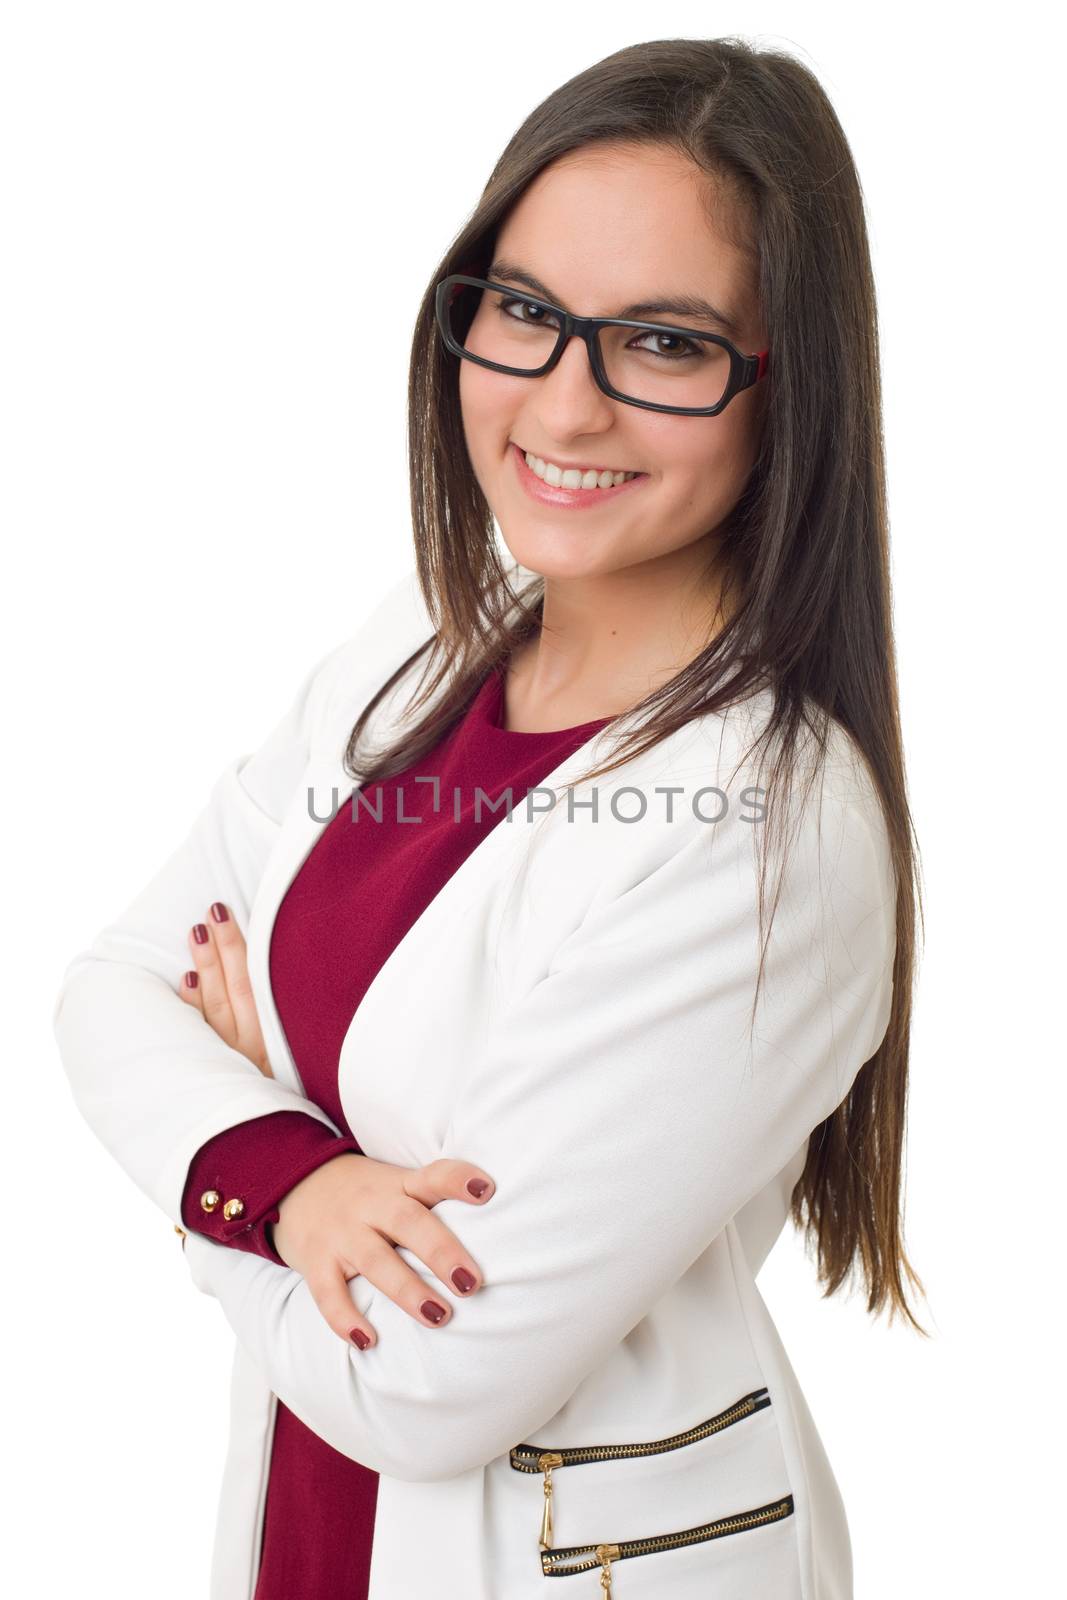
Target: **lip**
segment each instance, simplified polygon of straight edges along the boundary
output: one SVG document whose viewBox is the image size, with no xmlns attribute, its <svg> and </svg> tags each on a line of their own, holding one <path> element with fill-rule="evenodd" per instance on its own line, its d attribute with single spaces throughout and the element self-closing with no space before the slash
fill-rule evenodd
<svg viewBox="0 0 1067 1600">
<path fill-rule="evenodd" d="M 571 490 L 549 485 L 528 467 L 525 460 L 525 452 L 512 442 L 509 449 L 515 460 L 520 483 L 530 497 L 541 503 L 564 509 L 578 509 L 589 508 L 601 503 L 607 503 L 648 481 L 648 475 L 643 473 L 609 489 L 596 488 Z"/>
</svg>

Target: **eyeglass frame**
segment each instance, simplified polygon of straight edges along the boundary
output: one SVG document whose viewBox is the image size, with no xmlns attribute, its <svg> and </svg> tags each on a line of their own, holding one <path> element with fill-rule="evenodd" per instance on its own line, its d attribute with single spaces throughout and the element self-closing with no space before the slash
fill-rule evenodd
<svg viewBox="0 0 1067 1600">
<path fill-rule="evenodd" d="M 768 373 L 770 349 L 746 356 L 725 336 L 670 324 L 606 317 L 582 317 L 510 285 L 462 274 L 448 274 L 436 287 L 435 312 L 438 328 L 446 348 L 455 355 L 504 374 L 533 378 L 544 376 L 555 368 L 571 338 L 578 335 L 585 343 L 592 372 L 599 389 L 610 398 L 644 409 L 688 416 L 715 416 L 722 412 L 732 399 L 764 377 Z M 726 349 L 730 358 L 730 375 L 724 396 L 714 407 L 698 408 L 674 406 L 637 399 L 615 389 L 608 380 L 597 335 L 600 328 L 622 326 L 645 332 L 663 333 L 717 344 Z M 554 351 L 541 367 L 533 369 L 509 367 L 475 355 L 456 342 L 449 331 L 449 291 L 464 285 L 495 290 L 552 313 L 561 323 Z"/>
</svg>

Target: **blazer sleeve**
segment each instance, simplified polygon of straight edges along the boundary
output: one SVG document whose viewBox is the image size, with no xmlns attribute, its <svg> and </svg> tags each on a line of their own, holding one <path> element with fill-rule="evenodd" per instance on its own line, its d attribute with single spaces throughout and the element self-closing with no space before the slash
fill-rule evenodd
<svg viewBox="0 0 1067 1600">
<path fill-rule="evenodd" d="M 376 674 L 421 619 L 414 573 L 388 591 L 357 633 L 319 659 L 305 677 L 283 717 L 254 752 L 233 759 L 219 775 L 190 831 L 132 903 L 67 964 L 53 1007 L 52 1022 L 61 1058 L 76 1104 L 95 1134 L 138 1186 L 178 1225 L 191 1163 L 204 1145 L 224 1131 L 276 1112 L 298 1112 L 337 1141 L 343 1136 L 324 1110 L 301 1093 L 266 1075 L 225 1041 L 176 992 L 189 960 L 186 932 L 213 900 L 225 901 L 246 934 L 250 909 L 285 815 L 298 793 L 311 754 L 326 727 L 331 729 L 355 688 L 375 689 L 397 663 L 391 659 L 379 679 Z M 220 1238 L 242 1236 L 248 1217 L 225 1222 Z"/>
<path fill-rule="evenodd" d="M 303 1111 L 276 1111 L 224 1130 L 198 1150 L 189 1168 L 180 1210 L 185 1228 L 224 1244 L 263 1256 L 279 1265 L 287 1265 L 274 1246 L 271 1226 L 280 1220 L 280 1203 L 295 1185 L 319 1167 L 343 1152 L 362 1153 L 357 1140 L 350 1136 L 335 1136 L 326 1125 Z M 226 1200 L 235 1196 L 241 1198 L 244 1209 L 239 1219 L 227 1222 L 223 1209 Z M 212 1203 L 209 1210 L 201 1203 L 206 1197 Z"/>
<path fill-rule="evenodd" d="M 325 1323 L 302 1278 L 291 1270 L 190 1237 L 185 1255 L 198 1288 L 214 1297 L 272 1391 L 327 1443 L 376 1471 L 409 1481 L 447 1478 L 495 1459 L 545 1424 L 833 1111 L 884 1037 L 891 1008 L 896 896 L 885 827 L 872 796 L 828 779 L 820 805 L 805 801 L 786 860 L 754 1026 L 748 1031 L 758 963 L 756 829 L 750 824 L 681 826 L 667 856 L 645 878 L 599 901 L 557 951 L 545 976 L 494 1021 L 454 1109 L 441 1154 L 474 1161 L 494 1176 L 497 1191 L 484 1209 L 447 1199 L 434 1208 L 482 1266 L 484 1286 L 439 1329 L 426 1329 L 360 1276 L 347 1284 L 355 1306 L 375 1324 L 379 1341 L 366 1352 L 349 1349 Z M 399 1253 L 440 1299 L 443 1285 L 411 1251 Z"/>
</svg>

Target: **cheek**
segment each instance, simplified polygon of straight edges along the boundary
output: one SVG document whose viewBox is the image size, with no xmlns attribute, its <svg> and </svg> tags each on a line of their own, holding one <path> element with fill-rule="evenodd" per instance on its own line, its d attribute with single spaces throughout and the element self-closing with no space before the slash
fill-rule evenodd
<svg viewBox="0 0 1067 1600">
<path fill-rule="evenodd" d="M 459 392 L 462 421 L 468 449 L 473 462 L 484 447 L 487 419 L 492 415 L 485 379 L 489 376 L 472 363 L 464 361 L 460 365 Z"/>
<path fill-rule="evenodd" d="M 727 423 L 718 419 L 691 420 L 671 436 L 664 432 L 656 445 L 649 449 L 648 459 L 657 463 L 665 487 L 676 486 L 687 501 L 712 502 L 728 491 L 735 477 L 746 470 L 744 462 L 745 429 Z"/>
<path fill-rule="evenodd" d="M 719 418 L 707 419 L 703 433 L 696 424 L 675 457 L 678 470 L 686 474 L 703 497 L 714 499 L 725 493 L 739 493 L 751 469 L 758 449 L 759 434 L 754 408 L 740 404 L 744 396 L 736 398 Z"/>
<path fill-rule="evenodd" d="M 459 376 L 459 395 L 463 425 L 472 459 L 478 452 L 497 451 L 508 436 L 511 422 L 522 400 L 522 392 L 516 389 L 517 380 L 509 380 L 506 376 L 488 371 L 469 361 L 462 361 Z"/>
</svg>

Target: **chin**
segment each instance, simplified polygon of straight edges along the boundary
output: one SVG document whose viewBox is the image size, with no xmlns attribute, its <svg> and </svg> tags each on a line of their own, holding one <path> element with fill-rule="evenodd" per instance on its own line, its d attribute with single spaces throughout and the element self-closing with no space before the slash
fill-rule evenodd
<svg viewBox="0 0 1067 1600">
<path fill-rule="evenodd" d="M 604 576 L 632 564 L 637 557 L 616 548 L 610 548 L 606 540 L 594 541 L 588 535 L 581 537 L 582 530 L 576 527 L 534 531 L 516 528 L 513 523 L 508 529 L 497 518 L 504 543 L 513 560 L 525 568 L 553 581 L 562 581 Z"/>
</svg>

